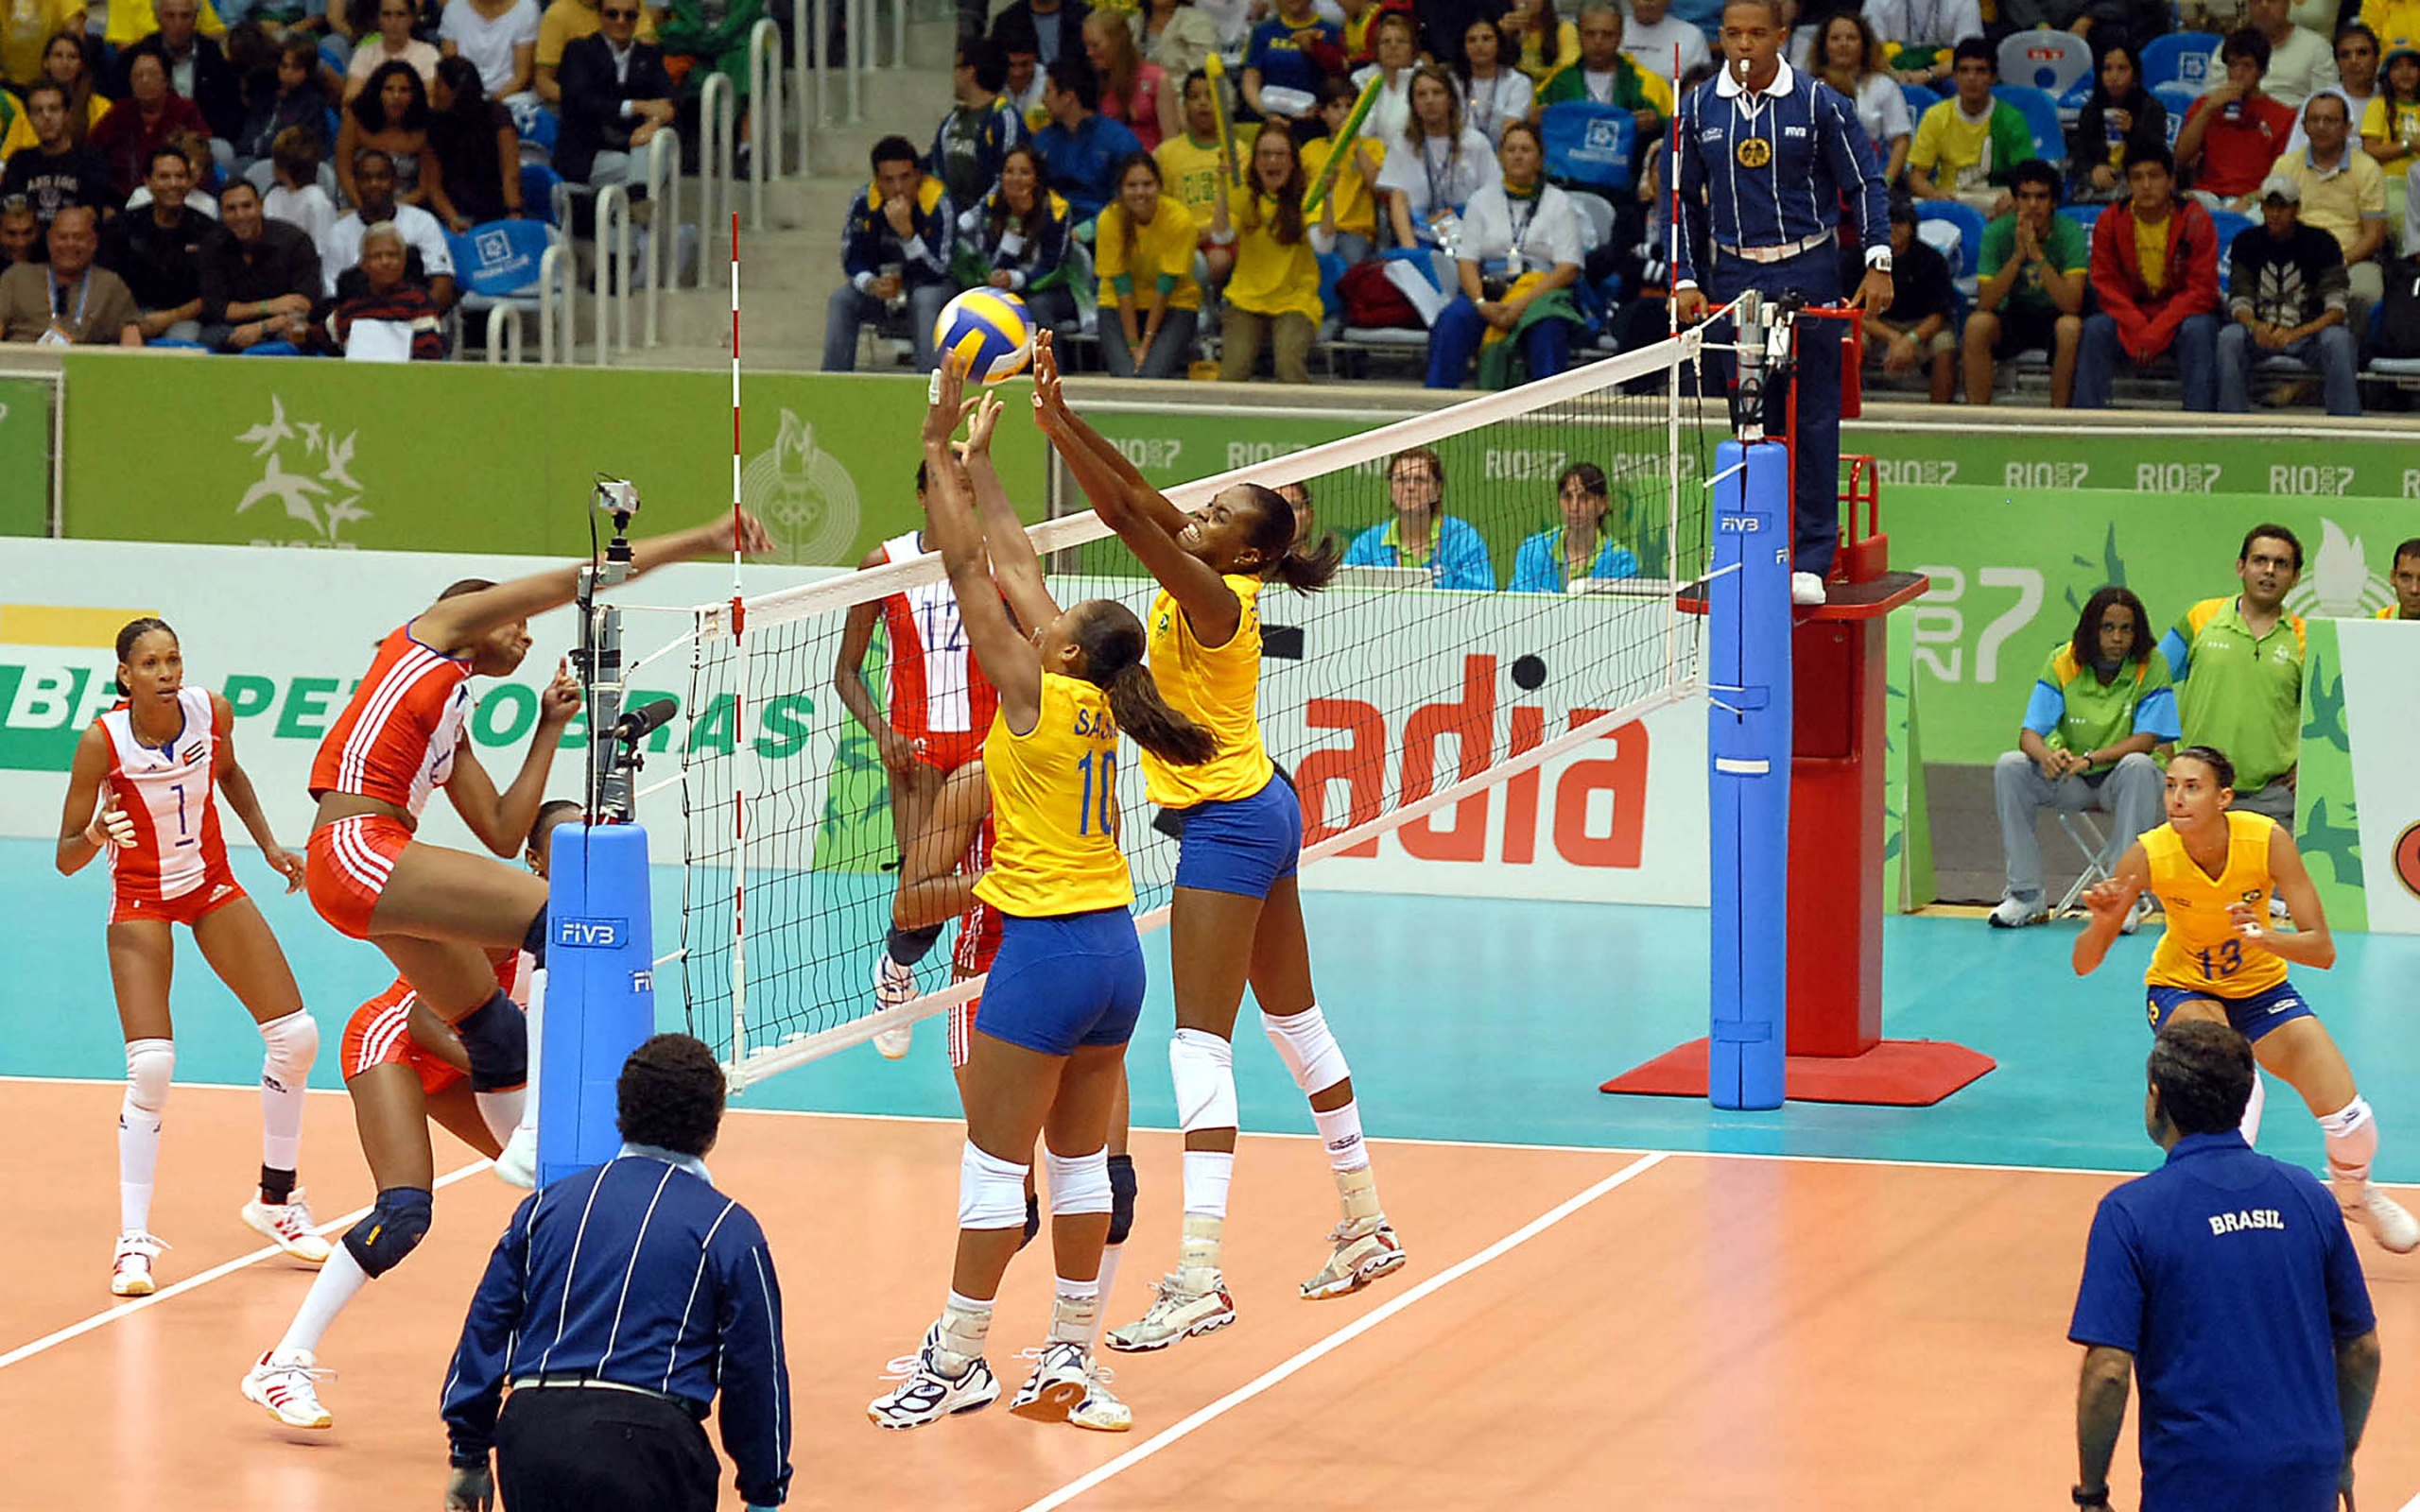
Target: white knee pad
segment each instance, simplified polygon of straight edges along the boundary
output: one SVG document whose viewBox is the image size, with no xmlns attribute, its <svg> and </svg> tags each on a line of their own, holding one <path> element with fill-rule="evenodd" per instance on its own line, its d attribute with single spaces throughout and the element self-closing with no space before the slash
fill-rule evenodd
<svg viewBox="0 0 2420 1512">
<path fill-rule="evenodd" d="M 296 1091 L 305 1086 L 320 1045 L 320 1033 L 314 1018 L 305 1010 L 299 1011 L 258 1025 L 266 1049 L 265 1075 L 274 1078 L 284 1088 Z"/>
<path fill-rule="evenodd" d="M 1182 1131 L 1202 1130 L 1238 1127 L 1238 1105 L 1232 1067 L 1232 1043 L 1205 1030 L 1179 1028 L 1170 1041 L 1169 1062 Z"/>
<path fill-rule="evenodd" d="M 1023 1228 L 1026 1211 L 1024 1187 L 1028 1166 L 1000 1160 L 984 1153 L 969 1141 L 962 1148 L 959 1225 L 961 1228 L 981 1229 Z"/>
<path fill-rule="evenodd" d="M 1317 1005 L 1284 1020 L 1262 1011 L 1261 1025 L 1301 1090 L 1307 1094 L 1322 1091 L 1349 1078 L 1350 1072 L 1344 1056 Z"/>
<path fill-rule="evenodd" d="M 172 1082 L 175 1057 L 173 1040 L 168 1039 L 147 1039 L 127 1041 L 128 1084 L 127 1100 L 134 1108 L 155 1116 L 162 1111 Z"/>
<path fill-rule="evenodd" d="M 1109 1174 L 1106 1145 L 1087 1156 L 1064 1158 L 1045 1149 L 1045 1160 L 1051 1211 L 1055 1216 L 1112 1212 L 1114 1202 L 1113 1189 Z"/>
<path fill-rule="evenodd" d="M 2319 1116 L 2331 1169 L 2355 1177 L 2365 1177 L 2378 1147 L 2377 1125 L 2372 1109 L 2364 1098 L 2358 1097 L 2336 1113 Z"/>
</svg>

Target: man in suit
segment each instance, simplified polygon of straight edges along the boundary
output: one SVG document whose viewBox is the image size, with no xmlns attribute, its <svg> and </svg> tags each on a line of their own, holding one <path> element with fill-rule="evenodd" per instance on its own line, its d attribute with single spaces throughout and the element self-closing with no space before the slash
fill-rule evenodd
<svg viewBox="0 0 2420 1512">
<path fill-rule="evenodd" d="M 159 29 L 125 50 L 118 63 L 116 95 L 123 99 L 130 91 L 127 77 L 135 55 L 147 52 L 162 58 L 172 90 L 194 100 L 216 138 L 232 140 L 239 133 L 245 113 L 240 79 L 217 42 L 198 33 L 199 0 L 157 0 L 155 10 Z"/>
<path fill-rule="evenodd" d="M 598 32 L 565 45 L 558 76 L 562 93 L 562 126 L 552 162 L 564 179 L 599 187 L 630 181 L 635 154 L 673 123 L 675 88 L 657 46 L 635 38 L 642 0 L 600 0 Z"/>
</svg>

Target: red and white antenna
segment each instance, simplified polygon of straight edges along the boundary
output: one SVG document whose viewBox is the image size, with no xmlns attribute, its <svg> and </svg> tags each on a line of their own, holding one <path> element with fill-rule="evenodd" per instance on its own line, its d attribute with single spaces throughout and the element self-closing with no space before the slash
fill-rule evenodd
<svg viewBox="0 0 2420 1512">
<path fill-rule="evenodd" d="M 752 770 L 749 697 L 749 662 L 744 644 L 745 610 L 740 568 L 744 559 L 743 458 L 741 444 L 741 371 L 739 215 L 733 211 L 730 229 L 732 467 L 734 577 L 729 619 L 735 670 L 734 722 L 734 909 L 731 971 L 734 1071 L 744 1062 L 746 1048 L 746 935 L 744 923 L 749 799 Z"/>
</svg>

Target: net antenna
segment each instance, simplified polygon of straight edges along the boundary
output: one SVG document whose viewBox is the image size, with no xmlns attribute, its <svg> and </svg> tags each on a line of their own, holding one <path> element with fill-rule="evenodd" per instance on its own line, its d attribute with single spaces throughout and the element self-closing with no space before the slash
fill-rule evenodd
<svg viewBox="0 0 2420 1512">
<path fill-rule="evenodd" d="M 617 741 L 623 720 L 624 678 L 621 609 L 596 601 L 597 590 L 619 585 L 631 576 L 633 558 L 627 529 L 642 506 L 636 485 L 628 480 L 598 472 L 592 499 L 592 532 L 596 514 L 610 517 L 613 534 L 608 541 L 579 573 L 576 593 L 579 640 L 571 660 L 583 687 L 590 731 L 583 787 L 583 811 L 593 823 L 630 822 L 632 807 L 632 774 L 639 763 L 635 741 Z"/>
<path fill-rule="evenodd" d="M 1437 567 L 1347 565 L 1323 593 L 1266 593 L 1260 713 L 1272 756 L 1291 771 L 1306 813 L 1305 863 L 1351 869 L 1390 845 L 1403 855 L 1620 868 L 1609 848 L 1639 845 L 1644 793 L 1620 790 L 1612 771 L 1644 770 L 1644 715 L 1700 693 L 1702 620 L 1679 602 L 1710 561 L 1703 405 L 1682 403 L 1681 371 L 1704 343 L 1698 328 L 1647 348 L 1290 455 L 1260 459 L 1167 490 L 1179 509 L 1195 509 L 1236 482 L 1309 487 L 1322 523 L 1358 527 L 1395 517 L 1388 473 L 1396 460 L 1425 452 L 1442 475 L 1432 541 L 1495 541 L 1484 592 L 1435 586 Z M 824 697 L 849 612 L 944 576 L 930 553 L 783 590 L 698 607 L 692 639 L 691 737 L 685 747 L 683 983 L 690 1030 L 716 1046 L 738 1086 L 978 996 L 979 978 L 877 1010 L 870 988 L 896 890 L 886 775 L 869 740 Z M 1146 613 L 1157 588 L 1098 516 L 1086 509 L 1028 527 L 1036 552 L 1052 557 L 1059 598 L 1112 597 Z M 1165 921 L 1177 846 L 1141 809 L 1143 782 L 1121 762 L 1123 834 L 1143 929 Z M 1576 536 L 1567 561 L 1556 497 L 1573 476 L 1603 478 L 1596 558 Z M 1501 592 L 1514 544 L 1550 579 L 1535 592 Z M 916 681 L 913 640 L 888 647 L 887 678 Z M 1594 743 L 1613 741 L 1561 771 L 1540 769 Z"/>
<path fill-rule="evenodd" d="M 741 577 L 745 558 L 741 386 L 741 273 L 739 249 L 740 216 L 735 209 L 730 217 L 731 361 L 731 393 L 734 447 L 732 463 L 733 558 L 734 576 L 727 625 L 732 646 L 743 673 L 735 691 L 734 726 L 735 733 L 732 853 L 732 895 L 733 927 L 729 985 L 732 1044 L 745 1045 L 748 1004 L 746 902 L 749 801 L 757 785 L 749 724 L 752 688 L 745 673 L 750 662 L 742 643 L 748 616 Z"/>
</svg>

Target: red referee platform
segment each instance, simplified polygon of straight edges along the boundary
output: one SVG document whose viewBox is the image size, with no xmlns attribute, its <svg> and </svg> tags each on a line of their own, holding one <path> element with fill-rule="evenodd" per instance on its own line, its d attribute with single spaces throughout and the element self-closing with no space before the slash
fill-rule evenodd
<svg viewBox="0 0 2420 1512">
<path fill-rule="evenodd" d="M 1789 803 L 1785 1097 L 1790 1100 L 1914 1107 L 1934 1105 L 1995 1068 L 1994 1059 L 1954 1041 L 1885 1040 L 1881 1028 L 1886 662 L 1885 616 L 1927 593 L 1927 576 L 1888 567 L 1889 541 L 1880 525 L 1874 457 L 1844 456 L 1849 478 L 1841 497 L 1843 535 L 1824 604 L 1795 610 L 1791 637 L 1793 703 Z M 1699 1038 L 1602 1083 L 1604 1092 L 1703 1097 L 1708 1091 L 1708 1040 Z M 1844 355 L 1846 415 L 1856 415 L 1857 347 Z"/>
</svg>

